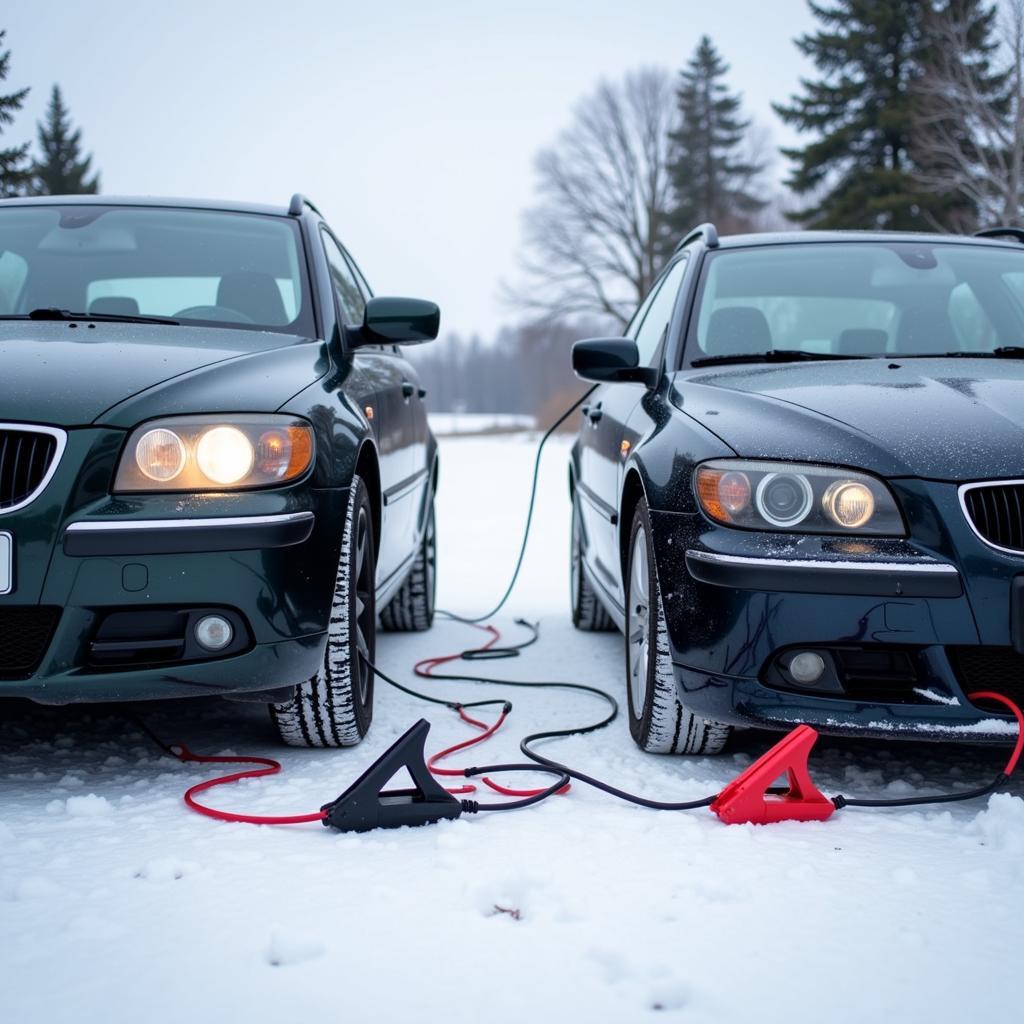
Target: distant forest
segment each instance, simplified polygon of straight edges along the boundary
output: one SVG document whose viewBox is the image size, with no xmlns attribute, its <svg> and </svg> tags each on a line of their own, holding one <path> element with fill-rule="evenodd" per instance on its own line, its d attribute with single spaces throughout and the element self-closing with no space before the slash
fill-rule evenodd
<svg viewBox="0 0 1024 1024">
<path fill-rule="evenodd" d="M 617 81 L 602 80 L 574 106 L 561 133 L 536 155 L 536 202 L 524 214 L 520 280 L 503 284 L 509 309 L 521 325 L 502 329 L 493 340 L 453 335 L 413 353 L 436 411 L 547 413 L 581 388 L 568 367 L 571 341 L 592 334 L 618 334 L 649 290 L 683 234 L 699 223 L 712 220 L 723 233 L 805 228 L 970 232 L 993 225 L 1024 227 L 1024 0 L 809 0 L 815 27 L 794 40 L 794 47 L 814 66 L 791 97 L 774 102 L 775 115 L 799 134 L 801 145 L 776 150 L 767 125 L 754 123 L 730 81 L 730 65 L 707 35 L 693 42 L 678 71 L 641 67 Z M 34 144 L 9 145 L 8 134 L 29 90 L 4 84 L 12 72 L 11 53 L 0 32 L 0 196 L 98 191 L 100 183 L 57 85 Z M 789 174 L 781 185 L 770 167 L 781 155 Z M 765 60 L 788 60 L 787 53 L 771 53 Z"/>
<path fill-rule="evenodd" d="M 600 325 L 577 322 L 552 321 L 502 328 L 491 343 L 485 344 L 477 334 L 467 339 L 453 332 L 429 345 L 406 348 L 405 352 L 418 370 L 422 385 L 427 389 L 429 409 L 436 411 L 476 413 L 509 412 L 536 415 L 540 424 L 550 421 L 585 388 L 570 370 L 569 352 L 572 342 L 600 332 Z"/>
</svg>

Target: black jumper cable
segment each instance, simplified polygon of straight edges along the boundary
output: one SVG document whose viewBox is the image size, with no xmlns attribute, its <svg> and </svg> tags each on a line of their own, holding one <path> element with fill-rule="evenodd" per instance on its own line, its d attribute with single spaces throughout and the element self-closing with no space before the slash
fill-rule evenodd
<svg viewBox="0 0 1024 1024">
<path fill-rule="evenodd" d="M 531 635 L 520 644 L 498 647 L 499 632 L 492 626 L 483 627 L 492 634 L 489 643 L 451 655 L 423 659 L 414 666 L 417 677 L 527 688 L 554 688 L 588 693 L 606 701 L 609 711 L 603 718 L 581 726 L 533 733 L 521 739 L 520 750 L 530 762 L 455 769 L 439 769 L 436 762 L 488 739 L 500 728 L 512 710 L 512 702 L 499 698 L 466 703 L 425 694 L 397 682 L 373 663 L 367 664 L 382 681 L 413 697 L 455 710 L 464 721 L 483 731 L 478 736 L 445 749 L 426 760 L 424 747 L 429 724 L 421 719 L 338 797 L 314 813 L 284 816 L 249 815 L 223 811 L 198 803 L 196 794 L 219 785 L 278 773 L 282 766 L 274 759 L 254 757 L 212 757 L 193 754 L 185 745 L 166 745 L 143 723 L 133 719 L 165 751 L 185 762 L 253 764 L 259 767 L 200 782 L 186 791 L 185 802 L 192 810 L 218 820 L 259 824 L 295 824 L 318 821 L 343 831 L 364 831 L 374 828 L 421 824 L 458 817 L 463 813 L 520 809 L 567 791 L 571 779 L 638 806 L 659 810 L 690 810 L 710 806 L 726 823 L 766 823 L 782 820 L 823 820 L 842 807 L 905 807 L 976 799 L 994 792 L 1012 776 L 1024 749 L 1024 712 L 1006 696 L 988 691 L 969 694 L 970 699 L 987 699 L 1004 704 L 1018 720 L 1018 739 L 1005 767 L 990 784 L 967 791 L 883 800 L 822 795 L 810 780 L 806 761 L 818 733 L 807 726 L 799 726 L 717 794 L 691 801 L 657 801 L 632 793 L 537 753 L 532 745 L 541 741 L 591 733 L 609 725 L 619 715 L 616 698 L 600 688 L 576 682 L 501 679 L 475 674 L 437 674 L 436 667 L 457 660 L 470 662 L 515 657 L 538 640 L 538 627 L 518 618 Z M 520 574 L 533 522 L 541 456 L 551 435 L 597 387 L 584 392 L 545 432 L 536 449 L 524 532 L 511 579 L 497 604 L 483 615 L 470 617 L 439 610 L 437 614 L 473 626 L 492 618 L 506 605 Z M 457 794 L 473 791 L 472 785 L 445 791 L 433 775 L 479 778 L 492 789 L 517 798 L 495 804 L 456 799 Z M 541 772 L 557 777 L 547 788 L 515 791 L 494 782 L 489 775 L 525 771 Z M 383 788 L 401 767 L 407 768 L 416 788 L 389 792 Z M 500 716 L 491 726 L 467 716 L 466 709 L 500 705 Z M 786 772 L 790 785 L 780 789 L 769 784 Z"/>
</svg>

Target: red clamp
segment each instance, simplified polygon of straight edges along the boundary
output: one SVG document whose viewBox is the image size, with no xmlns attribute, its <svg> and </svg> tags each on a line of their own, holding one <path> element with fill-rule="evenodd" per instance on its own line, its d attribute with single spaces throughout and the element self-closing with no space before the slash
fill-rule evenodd
<svg viewBox="0 0 1024 1024">
<path fill-rule="evenodd" d="M 727 824 L 753 823 L 766 824 L 787 820 L 808 821 L 825 821 L 836 810 L 833 802 L 819 791 L 810 778 L 807 759 L 819 733 L 811 727 L 803 723 L 793 730 L 736 778 L 725 786 L 711 805 L 711 809 Z M 788 774 L 789 790 L 783 793 L 771 793 L 768 789 L 784 772 Z"/>
</svg>

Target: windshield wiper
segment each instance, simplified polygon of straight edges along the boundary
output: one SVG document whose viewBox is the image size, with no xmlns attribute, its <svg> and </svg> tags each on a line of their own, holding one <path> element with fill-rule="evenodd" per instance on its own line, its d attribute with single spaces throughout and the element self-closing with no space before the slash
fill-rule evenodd
<svg viewBox="0 0 1024 1024">
<path fill-rule="evenodd" d="M 793 350 L 776 349 L 762 353 L 756 353 L 709 356 L 691 360 L 692 367 L 746 363 L 783 363 L 805 361 L 828 361 L 870 358 L 862 355 L 849 355 Z"/>
<path fill-rule="evenodd" d="M 180 322 L 171 318 L 156 316 L 125 314 L 87 313 L 78 313 L 62 309 L 49 307 L 34 309 L 24 316 L 5 316 L 0 319 L 23 319 L 47 321 L 117 322 L 132 323 L 152 323 L 178 326 Z"/>
<path fill-rule="evenodd" d="M 1016 345 L 998 347 L 990 351 L 956 351 L 943 353 L 901 354 L 893 354 L 892 358 L 896 359 L 919 358 L 993 358 L 1024 359 L 1024 346 Z"/>
</svg>

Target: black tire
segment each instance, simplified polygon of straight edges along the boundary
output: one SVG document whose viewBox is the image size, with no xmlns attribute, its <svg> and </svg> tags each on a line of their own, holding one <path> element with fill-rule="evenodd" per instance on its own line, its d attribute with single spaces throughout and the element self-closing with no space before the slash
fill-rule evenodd
<svg viewBox="0 0 1024 1024">
<path fill-rule="evenodd" d="M 294 697 L 287 702 L 268 705 L 283 742 L 293 746 L 312 747 L 339 747 L 356 745 L 364 737 L 372 721 L 374 688 L 374 676 L 369 664 L 375 658 L 375 556 L 371 505 L 367 488 L 359 477 L 354 476 L 350 490 L 323 664 L 316 675 L 298 686 Z"/>
<path fill-rule="evenodd" d="M 625 661 L 630 730 L 635 743 L 645 752 L 713 755 L 723 751 L 732 727 L 705 719 L 686 709 L 679 699 L 675 681 L 653 547 L 649 514 L 645 500 L 641 498 L 633 518 L 625 570 L 626 618 L 626 656 Z"/>
<path fill-rule="evenodd" d="M 431 493 L 423 537 L 412 568 L 408 576 L 392 599 L 380 614 L 381 627 L 389 631 L 425 631 L 432 627 L 435 612 L 437 551 L 434 501 Z"/>
<path fill-rule="evenodd" d="M 587 579 L 583 569 L 582 524 L 577 499 L 574 495 L 573 499 L 570 550 L 570 586 L 572 621 L 577 629 L 590 632 L 602 632 L 614 630 L 615 624 L 597 596 Z"/>
</svg>

